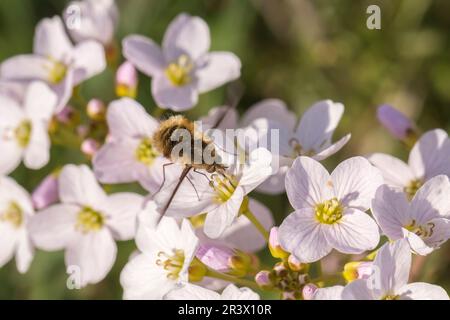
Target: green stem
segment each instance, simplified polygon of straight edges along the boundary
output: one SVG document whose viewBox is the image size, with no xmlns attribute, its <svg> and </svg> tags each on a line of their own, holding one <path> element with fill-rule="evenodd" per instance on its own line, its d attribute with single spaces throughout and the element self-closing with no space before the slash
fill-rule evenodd
<svg viewBox="0 0 450 320">
<path fill-rule="evenodd" d="M 250 210 L 251 209 L 246 209 L 242 214 L 247 217 L 248 220 L 254 224 L 254 225 L 257 229 L 262 235 L 265 239 L 267 242 L 269 239 L 269 233 L 265 228 L 254 215 Z"/>
<path fill-rule="evenodd" d="M 208 268 L 205 276 L 222 280 L 230 282 L 244 286 L 254 289 L 258 290 L 260 289 L 258 285 L 253 281 L 241 278 L 237 278 L 229 275 L 218 272 L 209 268 Z"/>
</svg>

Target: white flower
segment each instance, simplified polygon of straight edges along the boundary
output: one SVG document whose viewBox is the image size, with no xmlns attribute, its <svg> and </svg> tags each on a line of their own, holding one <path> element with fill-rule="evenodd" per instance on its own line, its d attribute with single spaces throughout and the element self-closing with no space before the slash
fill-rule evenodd
<svg viewBox="0 0 450 320">
<path fill-rule="evenodd" d="M 123 41 L 123 55 L 141 71 L 152 78 L 152 94 L 157 104 L 163 108 L 169 108 L 175 111 L 181 111 L 191 108 L 197 104 L 199 93 L 207 92 L 239 77 L 241 66 L 240 59 L 230 52 L 208 52 L 210 45 L 210 34 L 209 29 L 205 21 L 198 17 L 193 17 L 186 14 L 179 14 L 171 23 L 165 33 L 162 44 L 162 49 L 150 39 L 142 36 L 136 35 L 127 36 Z"/>
<path fill-rule="evenodd" d="M 331 175 L 327 171 L 319 162 L 308 157 L 299 157 L 288 172 L 286 178 L 286 187 L 288 198 L 295 211 L 284 220 L 279 229 L 279 240 L 283 248 L 294 255 L 301 262 L 307 263 L 316 261 L 327 255 L 333 248 L 343 253 L 350 254 L 356 254 L 375 248 L 379 241 L 379 234 L 378 227 L 374 220 L 365 213 L 368 208 L 377 188 L 382 184 L 381 174 L 365 159 L 361 157 L 350 158 L 338 165 Z"/>
<path fill-rule="evenodd" d="M 0 177 L 0 267 L 4 266 L 15 254 L 17 268 L 20 273 L 25 273 L 28 269 L 34 255 L 34 249 L 29 236 L 28 223 L 34 212 L 29 194 L 19 185 L 12 179 L 8 177 Z"/>
<path fill-rule="evenodd" d="M 169 162 L 152 147 L 152 139 L 154 131 L 159 127 L 158 121 L 149 115 L 141 105 L 132 99 L 126 98 L 111 102 L 108 108 L 107 115 L 107 121 L 109 129 L 109 138 L 107 142 L 96 154 L 93 160 L 94 171 L 100 182 L 109 184 L 120 183 L 126 183 L 138 181 L 141 185 L 149 191 L 154 192 L 158 190 L 162 181 L 162 165 Z M 167 175 L 171 172 L 176 173 L 166 169 Z"/>
<path fill-rule="evenodd" d="M 411 255 L 409 246 L 406 240 L 401 239 L 395 242 L 385 244 L 378 252 L 374 262 L 374 273 L 367 279 L 361 279 L 353 281 L 345 287 L 342 293 L 342 298 L 346 300 L 351 300 L 355 299 L 360 300 L 448 300 L 449 298 L 444 289 L 438 286 L 420 282 L 412 283 L 408 284 L 408 280 L 411 266 Z"/>
<path fill-rule="evenodd" d="M 2 152 L 0 159 L 0 173 L 8 174 L 14 170 L 20 163 L 23 158 L 25 166 L 31 169 L 39 169 L 48 163 L 49 159 L 50 142 L 47 131 L 47 127 L 50 120 L 56 104 L 56 96 L 43 82 L 32 82 L 28 87 L 21 105 L 9 97 L 0 95 L 0 149 Z"/>
<path fill-rule="evenodd" d="M 427 181 L 417 192 L 410 203 L 408 201 L 405 194 L 400 190 L 384 185 L 377 190 L 375 198 L 372 202 L 372 210 L 373 214 L 383 231 L 390 239 L 395 240 L 403 238 L 407 238 L 412 250 L 421 255 L 427 255 L 437 248 L 448 239 L 450 238 L 450 220 L 448 219 L 450 212 L 450 201 L 447 200 L 450 193 L 450 183 L 448 177 L 444 175 L 439 175 Z"/>
<path fill-rule="evenodd" d="M 218 293 L 212 290 L 207 289 L 197 285 L 189 284 L 185 284 L 180 287 L 169 292 L 164 298 L 166 300 L 258 300 L 260 299 L 259 295 L 248 288 L 239 288 L 232 284 L 230 284 L 225 288 L 221 294 Z"/>
<path fill-rule="evenodd" d="M 15 56 L 4 61 L 0 66 L 0 78 L 8 80 L 22 80 L 26 81 L 39 80 L 47 82 L 58 96 L 57 111 L 61 111 L 72 95 L 72 88 L 79 84 L 83 81 L 103 71 L 106 66 L 105 56 L 103 48 L 97 41 L 85 41 L 73 47 L 64 29 L 63 23 L 59 17 L 56 16 L 52 18 L 45 18 L 37 25 L 34 39 L 33 54 L 24 54 Z"/>
<path fill-rule="evenodd" d="M 78 43 L 87 40 L 95 40 L 101 43 L 105 46 L 109 46 L 113 40 L 115 30 L 117 26 L 119 13 L 114 0 L 86 0 L 82 1 L 71 1 L 64 12 L 64 19 L 69 33 L 74 41 Z"/>
<path fill-rule="evenodd" d="M 279 130 L 279 144 L 275 147 L 272 143 L 268 149 L 279 159 L 272 162 L 280 165 L 271 177 L 258 187 L 260 191 L 271 194 L 282 193 L 285 189 L 284 182 L 286 173 L 293 160 L 299 156 L 308 156 L 319 161 L 323 160 L 337 152 L 349 141 L 352 135 L 348 134 L 333 144 L 332 137 L 344 111 L 344 106 L 340 103 L 336 103 L 330 100 L 319 101 L 308 108 L 301 118 L 297 126 L 297 116 L 290 111 L 282 101 L 275 99 L 268 99 L 255 104 L 246 112 L 241 121 L 244 132 L 239 141 L 241 145 L 250 144 L 245 150 L 259 146 L 264 147 L 261 143 L 269 143 L 273 130 Z"/>
<path fill-rule="evenodd" d="M 211 238 L 219 238 L 227 228 L 234 222 L 238 215 L 245 196 L 249 193 L 268 177 L 272 173 L 271 164 L 271 154 L 265 149 L 261 148 L 253 151 L 250 157 L 249 163 L 244 165 L 236 164 L 227 168 L 225 177 L 217 173 L 208 176 L 205 173 L 193 172 L 188 176 L 189 180 L 183 182 L 167 211 L 167 215 L 178 217 L 187 217 L 207 212 L 204 227 L 204 231 L 207 236 Z M 173 192 L 178 179 L 174 181 L 155 195 L 154 199 L 157 204 L 159 209 L 165 206 Z"/>
<path fill-rule="evenodd" d="M 317 288 L 314 293 L 312 297 L 308 300 L 341 300 L 342 298 L 342 292 L 344 288 L 343 286 L 337 285 L 336 286 L 321 288 Z"/>
<path fill-rule="evenodd" d="M 368 157 L 369 161 L 378 168 L 379 168 L 383 175 L 386 183 L 402 190 L 407 194 L 410 199 L 414 196 L 415 192 L 428 180 L 437 175 L 441 174 L 450 175 L 450 141 L 446 132 L 440 129 L 436 129 L 424 133 L 414 146 L 409 154 L 408 165 L 398 158 L 385 154 L 377 153 Z"/>
<path fill-rule="evenodd" d="M 136 225 L 136 214 L 140 212 L 144 197 L 131 193 L 118 193 L 111 195 L 107 195 L 96 181 L 94 175 L 87 166 L 65 165 L 59 177 L 59 196 L 61 203 L 49 207 L 41 211 L 30 220 L 30 228 L 33 241 L 38 248 L 49 251 L 65 249 L 65 258 L 66 266 L 76 266 L 80 268 L 81 274 L 81 286 L 101 281 L 109 272 L 115 261 L 117 250 L 115 240 L 129 240 L 134 237 Z"/>
<path fill-rule="evenodd" d="M 163 217 L 158 225 L 159 213 L 156 212 L 156 207 L 153 202 L 149 202 L 146 209 L 139 216 L 139 223 L 136 238 L 136 243 L 140 253 L 130 260 L 121 272 L 120 282 L 124 291 L 123 299 L 162 299 L 167 293 L 178 285 L 189 281 L 189 267 L 195 255 L 197 248 L 198 240 L 188 220 L 183 219 L 180 229 L 175 219 L 168 217 Z"/>
</svg>

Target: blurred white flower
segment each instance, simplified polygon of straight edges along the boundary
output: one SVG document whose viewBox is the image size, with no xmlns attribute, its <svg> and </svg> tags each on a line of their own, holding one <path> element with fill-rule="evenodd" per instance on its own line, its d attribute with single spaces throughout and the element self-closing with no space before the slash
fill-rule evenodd
<svg viewBox="0 0 450 320">
<path fill-rule="evenodd" d="M 260 299 L 259 295 L 248 288 L 237 288 L 234 284 L 230 284 L 225 288 L 221 294 L 218 293 L 212 290 L 207 289 L 200 286 L 187 283 L 183 285 L 179 288 L 174 289 L 164 296 L 164 300 L 258 300 Z"/>
<path fill-rule="evenodd" d="M 346 300 L 448 300 L 449 296 L 444 289 L 438 286 L 420 282 L 412 283 L 408 284 L 408 280 L 411 266 L 411 255 L 409 246 L 407 240 L 398 240 L 393 243 L 386 243 L 378 252 L 373 265 L 375 270 L 369 278 L 356 280 L 347 285 L 342 292 L 342 298 Z"/>
<path fill-rule="evenodd" d="M 0 177 L 0 267 L 4 266 L 15 254 L 17 268 L 20 273 L 25 273 L 28 269 L 32 261 L 34 254 L 34 249 L 29 235 L 28 224 L 30 219 L 34 214 L 34 212 L 29 194 L 11 178 L 7 177 Z"/>
<path fill-rule="evenodd" d="M 112 43 L 118 22 L 119 12 L 114 0 L 85 0 L 83 1 L 74 1 L 70 2 L 63 14 L 65 23 L 70 34 L 73 40 L 77 43 L 88 40 L 95 40 L 107 47 Z"/>
<path fill-rule="evenodd" d="M 154 131 L 158 128 L 159 124 L 157 120 L 150 116 L 140 104 L 129 98 L 124 98 L 111 102 L 107 110 L 107 121 L 109 129 L 109 139 L 98 151 L 93 160 L 94 171 L 100 182 L 112 184 L 119 183 L 128 183 L 137 181 L 146 189 L 152 193 L 158 190 L 162 181 L 163 164 L 170 162 L 160 155 L 152 146 L 152 139 Z M 177 174 L 172 170 L 165 170 L 168 179 Z M 170 167 L 178 167 L 175 164 Z"/>
<path fill-rule="evenodd" d="M 139 216 L 138 230 L 136 237 L 136 245 L 141 252 L 130 260 L 123 269 L 121 274 L 120 281 L 124 291 L 123 299 L 161 299 L 171 290 L 182 283 L 188 282 L 189 278 L 189 267 L 195 256 L 198 244 L 198 240 L 188 220 L 183 219 L 182 223 L 180 228 L 175 219 L 168 217 L 163 217 L 158 224 L 159 215 L 153 202 L 149 202 L 146 209 Z"/>
<path fill-rule="evenodd" d="M 204 224 L 204 233 L 209 237 L 214 239 L 220 237 L 228 227 L 230 227 L 237 218 L 246 195 L 252 191 L 270 175 L 272 171 L 271 166 L 271 154 L 265 149 L 261 148 L 253 151 L 250 157 L 249 163 L 244 165 L 238 164 L 231 165 L 226 171 L 225 177 L 218 173 L 208 175 L 202 172 L 192 172 L 188 177 L 180 186 L 176 195 L 170 204 L 166 214 L 175 217 L 186 217 L 208 212 Z M 154 199 L 159 209 L 166 205 L 179 179 L 175 179 L 155 195 Z"/>
<path fill-rule="evenodd" d="M 339 164 L 331 174 L 318 162 L 311 158 L 301 156 L 295 160 L 286 177 L 286 187 L 288 198 L 295 211 L 284 220 L 279 228 L 278 237 L 282 247 L 287 251 L 291 253 L 301 262 L 308 263 L 316 261 L 327 255 L 333 248 L 340 252 L 348 254 L 358 254 L 375 248 L 379 241 L 379 232 L 378 227 L 374 220 L 366 213 L 378 187 L 382 184 L 381 173 L 362 157 L 353 157 Z"/>
<path fill-rule="evenodd" d="M 123 55 L 141 71 L 152 78 L 152 94 L 157 104 L 162 108 L 168 108 L 178 112 L 189 109 L 197 104 L 199 94 L 212 90 L 228 82 L 236 79 L 240 76 L 241 62 L 232 52 L 208 52 L 210 45 L 210 34 L 208 26 L 201 18 L 180 13 L 170 24 L 165 33 L 162 44 L 162 49 L 150 39 L 139 35 L 129 35 L 123 41 Z"/>
<path fill-rule="evenodd" d="M 23 54 L 12 57 L 4 61 L 0 66 L 0 78 L 7 80 L 22 80 L 26 81 L 39 80 L 47 82 L 58 97 L 58 101 L 56 111 L 60 111 L 66 105 L 72 94 L 73 87 L 101 72 L 105 69 L 106 65 L 104 49 L 97 41 L 85 41 L 73 46 L 65 32 L 63 24 L 60 18 L 56 16 L 52 18 L 45 18 L 37 25 L 34 38 L 33 54 Z"/>
<path fill-rule="evenodd" d="M 62 170 L 59 177 L 59 196 L 61 203 L 49 207 L 41 211 L 30 220 L 30 228 L 33 240 L 37 248 L 49 251 L 65 249 L 65 261 L 67 266 L 78 266 L 81 271 L 81 287 L 91 283 L 96 283 L 102 280 L 110 270 L 115 261 L 117 250 L 115 240 L 131 240 L 135 235 L 136 217 L 142 206 L 143 196 L 131 193 L 119 193 L 107 195 L 96 181 L 94 175 L 87 166 L 66 165 Z"/>
<path fill-rule="evenodd" d="M 408 201 L 404 193 L 400 190 L 384 185 L 377 190 L 375 198 L 372 202 L 372 211 L 375 218 L 383 231 L 390 239 L 394 240 L 406 238 L 412 249 L 415 253 L 422 255 L 427 255 L 437 248 L 450 238 L 450 201 L 447 200 L 450 193 L 450 183 L 448 177 L 444 175 L 439 175 L 427 181 L 416 193 L 411 202 Z"/>
<path fill-rule="evenodd" d="M 330 100 L 319 101 L 308 108 L 301 118 L 297 126 L 297 116 L 290 111 L 282 101 L 275 99 L 266 99 L 252 106 L 241 119 L 240 123 L 244 131 L 239 140 L 240 145 L 247 151 L 257 147 L 267 147 L 263 143 L 267 143 L 269 149 L 277 159 L 273 164 L 279 164 L 279 168 L 274 168 L 274 174 L 257 188 L 258 190 L 269 194 L 277 194 L 286 191 L 284 182 L 286 173 L 295 158 L 299 156 L 308 156 L 320 161 L 325 159 L 339 151 L 349 140 L 352 135 L 348 134 L 333 144 L 332 137 L 344 111 L 344 106 L 340 103 L 336 103 Z M 270 141 L 273 130 L 279 130 L 279 141 Z M 278 144 L 273 146 L 274 142 Z"/>
<path fill-rule="evenodd" d="M 306 284 L 302 291 L 303 298 L 306 300 L 342 300 L 342 292 L 345 287 L 338 285 L 330 287 L 319 288 L 312 284 Z"/>
<path fill-rule="evenodd" d="M 371 163 L 380 169 L 387 184 L 402 190 L 408 195 L 410 200 L 420 187 L 428 180 L 437 175 L 441 174 L 450 175 L 450 140 L 446 132 L 441 129 L 434 129 L 423 134 L 413 147 L 409 155 L 408 164 L 399 159 L 387 154 L 377 153 L 370 155 L 368 158 Z"/>
<path fill-rule="evenodd" d="M 25 166 L 31 169 L 40 169 L 48 163 L 49 159 L 50 141 L 47 131 L 47 127 L 56 105 L 56 96 L 43 82 L 32 82 L 28 87 L 21 106 L 16 101 L 5 95 L 0 95 L 0 149 L 2 152 L 0 159 L 0 173 L 4 174 L 8 174 L 14 170 L 20 163 L 23 158 Z"/>
</svg>

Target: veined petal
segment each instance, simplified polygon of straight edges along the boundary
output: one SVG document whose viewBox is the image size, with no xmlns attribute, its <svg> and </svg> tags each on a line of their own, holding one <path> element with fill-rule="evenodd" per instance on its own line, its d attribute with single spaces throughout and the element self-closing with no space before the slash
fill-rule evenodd
<svg viewBox="0 0 450 320">
<path fill-rule="evenodd" d="M 22 231 L 19 237 L 16 250 L 16 263 L 18 271 L 23 274 L 27 272 L 32 261 L 34 256 L 34 248 L 30 239 L 26 231 Z"/>
<path fill-rule="evenodd" d="M 360 279 L 353 281 L 344 288 L 342 292 L 342 299 L 345 300 L 374 300 L 375 298 L 374 293 L 370 287 L 367 280 L 363 279 Z"/>
<path fill-rule="evenodd" d="M 371 207 L 372 213 L 383 231 L 390 239 L 395 240 L 403 238 L 402 227 L 411 224 L 410 208 L 404 192 L 386 185 L 382 185 L 377 190 L 375 197 L 372 201 L 372 205 Z"/>
<path fill-rule="evenodd" d="M 419 255 L 425 256 L 429 254 L 433 251 L 433 248 L 425 243 L 424 239 L 412 232 L 403 228 L 402 227 L 403 236 L 408 242 L 413 252 Z"/>
<path fill-rule="evenodd" d="M 318 162 L 310 158 L 301 156 L 296 159 L 287 173 L 285 182 L 287 195 L 291 204 L 295 209 L 308 208 L 312 208 L 317 204 L 330 199 L 334 196 L 331 182 L 331 178 L 327 170 Z"/>
<path fill-rule="evenodd" d="M 323 288 L 318 288 L 315 294 L 314 295 L 313 300 L 342 300 L 342 294 L 344 287 L 339 285 Z"/>
<path fill-rule="evenodd" d="M 372 200 L 378 187 L 383 183 L 383 179 L 379 170 L 371 165 L 368 160 L 362 157 L 353 157 L 339 164 L 331 174 L 331 178 L 337 198 L 341 201 L 344 206 L 357 208 L 362 211 L 366 211 L 370 206 Z"/>
<path fill-rule="evenodd" d="M 155 101 L 159 107 L 166 109 L 170 109 L 177 112 L 188 110 L 196 105 L 198 101 L 198 93 L 195 85 L 191 83 L 183 86 L 174 86 L 170 81 L 165 75 L 158 75 L 152 79 L 152 94 Z"/>
<path fill-rule="evenodd" d="M 224 84 L 240 77 L 241 62 L 235 54 L 228 52 L 210 52 L 202 59 L 200 67 L 198 65 L 195 73 L 198 81 L 197 86 L 200 94 L 214 89 Z"/>
<path fill-rule="evenodd" d="M 450 141 L 446 132 L 441 129 L 436 129 L 424 133 L 411 150 L 408 163 L 417 178 L 422 178 L 426 180 L 440 174 L 450 175 L 450 163 L 448 159 L 450 155 Z"/>
<path fill-rule="evenodd" d="M 306 208 L 297 210 L 289 215 L 281 224 L 278 231 L 278 235 L 281 246 L 287 251 L 293 254 L 300 262 L 307 263 L 314 262 L 329 254 L 333 248 L 328 243 L 325 236 L 323 228 L 315 218 L 314 210 L 310 208 Z"/>
<path fill-rule="evenodd" d="M 199 58 L 209 50 L 210 44 L 210 35 L 209 28 L 205 21 L 199 17 L 195 17 L 182 13 L 177 16 L 169 25 L 164 35 L 162 46 L 164 55 L 167 61 L 172 61 L 177 59 L 182 54 L 188 54 L 191 59 L 195 60 Z"/>
<path fill-rule="evenodd" d="M 212 290 L 207 289 L 197 285 L 186 283 L 181 286 L 174 289 L 164 296 L 164 300 L 220 300 L 221 298 L 220 294 Z"/>
<path fill-rule="evenodd" d="M 152 77 L 162 72 L 166 66 L 166 62 L 159 46 L 150 39 L 146 37 L 138 35 L 130 35 L 123 39 L 123 55 L 139 70 L 147 75 Z"/>
<path fill-rule="evenodd" d="M 386 183 L 392 186 L 403 188 L 416 178 L 415 177 L 409 166 L 401 160 L 390 155 L 386 154 L 379 153 L 375 153 L 367 157 L 367 158 L 375 167 L 379 169 Z"/>
<path fill-rule="evenodd" d="M 379 244 L 379 231 L 378 226 L 372 218 L 367 215 L 367 214 L 356 209 L 345 209 L 345 213 L 339 222 L 329 225 L 324 225 L 323 230 L 328 243 L 331 246 L 342 253 L 351 254 L 358 254 L 368 250 L 374 249 Z"/>
<path fill-rule="evenodd" d="M 234 284 L 229 284 L 223 291 L 221 295 L 221 299 L 224 300 L 260 300 L 260 298 L 258 294 L 254 292 L 250 289 L 245 287 L 241 288 L 236 287 Z"/>
<path fill-rule="evenodd" d="M 297 120 L 296 114 L 289 110 L 285 103 L 278 99 L 265 99 L 251 106 L 245 113 L 242 118 L 240 122 L 240 126 L 243 127 L 249 126 L 254 120 L 261 118 L 269 118 L 273 121 L 283 124 L 283 126 L 286 130 L 293 131 Z"/>
<path fill-rule="evenodd" d="M 339 140 L 333 144 L 322 150 L 316 154 L 311 157 L 317 161 L 321 161 L 327 158 L 336 153 L 340 150 L 347 144 L 351 137 L 351 134 L 347 134 Z"/>
</svg>

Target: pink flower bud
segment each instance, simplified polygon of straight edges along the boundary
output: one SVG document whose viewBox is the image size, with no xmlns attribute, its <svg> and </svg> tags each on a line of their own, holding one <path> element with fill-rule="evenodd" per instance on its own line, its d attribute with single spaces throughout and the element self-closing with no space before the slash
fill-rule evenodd
<svg viewBox="0 0 450 320">
<path fill-rule="evenodd" d="M 88 138 L 83 141 L 81 145 L 81 151 L 85 154 L 90 157 L 94 156 L 100 147 L 100 146 L 99 142 L 92 138 Z"/>
<path fill-rule="evenodd" d="M 60 112 L 55 115 L 56 120 L 61 123 L 65 124 L 69 124 L 74 118 L 76 113 L 75 109 L 68 105 L 66 105 Z"/>
<path fill-rule="evenodd" d="M 91 99 L 88 103 L 86 107 L 86 110 L 87 114 L 91 119 L 99 121 L 105 119 L 106 109 L 104 102 L 99 99 Z"/>
<path fill-rule="evenodd" d="M 138 78 L 136 69 L 130 62 L 126 61 L 121 64 L 117 70 L 116 75 L 116 95 L 120 97 L 128 97 L 135 98 L 137 93 Z"/>
<path fill-rule="evenodd" d="M 413 122 L 409 119 L 402 113 L 389 105 L 382 105 L 378 107 L 377 114 L 378 119 L 383 126 L 395 137 L 401 140 L 407 139 L 408 135 L 414 132 L 414 126 Z"/>
<path fill-rule="evenodd" d="M 265 270 L 258 272 L 255 277 L 255 280 L 258 285 L 262 288 L 264 289 L 269 288 L 273 286 L 273 284 L 270 278 L 270 272 Z"/>
<path fill-rule="evenodd" d="M 271 253 L 273 257 L 283 259 L 287 258 L 290 254 L 288 253 L 282 249 L 278 239 L 278 227 L 273 227 L 270 231 L 269 240 L 269 248 Z"/>
<path fill-rule="evenodd" d="M 306 284 L 303 288 L 302 293 L 304 301 L 305 300 L 312 300 L 318 288 L 317 286 L 311 283 L 310 284 Z"/>
<path fill-rule="evenodd" d="M 57 202 L 59 198 L 58 189 L 58 173 L 52 173 L 43 179 L 33 192 L 31 196 L 33 205 L 35 209 L 40 210 L 45 208 L 52 204 Z"/>
<path fill-rule="evenodd" d="M 199 260 L 209 267 L 215 270 L 223 273 L 231 271 L 229 263 L 230 259 L 236 254 L 232 249 L 222 246 L 213 245 L 209 244 L 201 244 L 198 249 L 196 255 Z"/>
</svg>

